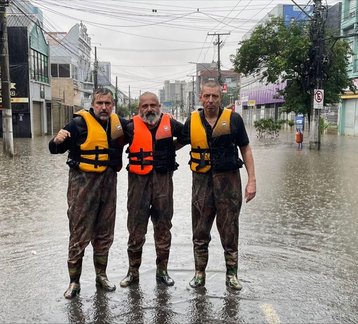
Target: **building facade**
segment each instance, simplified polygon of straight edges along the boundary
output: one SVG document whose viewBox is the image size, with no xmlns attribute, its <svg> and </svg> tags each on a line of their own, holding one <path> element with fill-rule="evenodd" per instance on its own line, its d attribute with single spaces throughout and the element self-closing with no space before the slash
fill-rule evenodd
<svg viewBox="0 0 358 324">
<path fill-rule="evenodd" d="M 54 134 L 65 125 L 72 117 L 74 112 L 84 108 L 88 109 L 91 104 L 91 97 L 93 90 L 93 66 L 91 63 L 91 40 L 87 32 L 87 27 L 82 23 L 74 25 L 68 32 L 54 32 L 48 33 L 47 37 L 50 47 L 51 84 L 52 88 L 52 130 Z"/>
<path fill-rule="evenodd" d="M 340 134 L 345 135 L 358 136 L 358 94 L 347 91 L 342 97 L 342 101 L 339 108 L 339 115 L 338 130 Z M 347 36 L 353 34 L 357 35 L 358 31 L 358 12 L 357 10 L 358 0 L 343 0 L 342 3 L 341 30 L 341 36 Z M 354 54 L 352 55 L 348 69 L 349 76 L 354 82 L 358 89 L 358 37 L 356 36 L 346 38 Z"/>
<path fill-rule="evenodd" d="M 11 94 L 13 125 L 13 136 L 16 138 L 29 138 L 50 133 L 51 129 L 51 92 L 49 72 L 49 47 L 44 35 L 42 28 L 42 12 L 27 1 L 22 1 L 8 7 L 8 33 L 9 63 L 11 86 Z M 2 137 L 2 118 L 0 115 L 0 132 Z"/>
</svg>

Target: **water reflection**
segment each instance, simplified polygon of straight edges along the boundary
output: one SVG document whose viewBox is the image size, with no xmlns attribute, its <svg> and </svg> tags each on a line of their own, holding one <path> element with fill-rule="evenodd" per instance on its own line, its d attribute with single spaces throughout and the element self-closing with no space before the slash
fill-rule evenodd
<svg viewBox="0 0 358 324">
<path fill-rule="evenodd" d="M 68 323 L 84 324 L 89 321 L 86 321 L 86 317 L 83 311 L 83 305 L 81 297 L 78 297 L 74 299 L 69 301 L 66 308 L 66 312 L 68 317 Z"/>
<path fill-rule="evenodd" d="M 116 318 L 116 320 L 120 321 L 124 320 L 125 323 L 137 323 L 139 324 L 144 323 L 143 297 L 143 293 L 139 285 L 137 284 L 126 288 L 126 298 L 123 302 L 125 307 L 125 312 L 121 316 Z"/>
<path fill-rule="evenodd" d="M 95 295 L 93 299 L 93 321 L 94 323 L 103 324 L 112 323 L 113 321 L 113 316 L 111 311 L 108 306 L 109 300 L 108 296 L 108 292 L 106 292 L 102 289 L 98 288 Z"/>
<path fill-rule="evenodd" d="M 239 306 L 240 302 L 239 293 L 229 293 L 227 294 L 226 294 L 223 300 L 223 306 L 221 310 L 219 318 L 225 321 L 231 322 L 234 323 L 238 323 L 240 322 L 239 317 Z"/>
<path fill-rule="evenodd" d="M 168 291 L 168 287 L 167 287 L 163 285 L 157 285 L 155 289 L 155 313 L 153 323 L 161 324 L 164 323 L 172 323 L 173 313 L 171 307 L 170 299 L 171 297 L 170 293 Z"/>
<path fill-rule="evenodd" d="M 189 303 L 188 314 L 190 319 L 190 323 L 209 323 L 214 317 L 212 312 L 214 308 L 212 303 L 207 295 L 207 291 L 205 287 L 197 289 L 193 291 L 193 298 L 191 298 Z"/>
</svg>

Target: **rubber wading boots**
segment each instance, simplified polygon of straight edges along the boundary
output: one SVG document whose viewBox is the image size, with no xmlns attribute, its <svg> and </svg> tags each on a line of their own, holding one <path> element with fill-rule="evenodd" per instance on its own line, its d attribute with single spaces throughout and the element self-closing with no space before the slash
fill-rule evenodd
<svg viewBox="0 0 358 324">
<path fill-rule="evenodd" d="M 167 286 L 173 286 L 175 282 L 174 281 L 169 275 L 167 271 L 168 270 L 157 270 L 156 273 L 156 280 L 158 283 L 162 283 L 166 285 Z"/>
<path fill-rule="evenodd" d="M 227 263 L 226 270 L 226 286 L 234 290 L 241 290 L 242 288 L 242 286 L 239 281 L 237 277 L 237 265 L 228 265 Z"/>
<path fill-rule="evenodd" d="M 242 288 L 242 286 L 239 281 L 236 275 L 226 275 L 226 286 L 234 290 L 241 290 Z"/>
<path fill-rule="evenodd" d="M 206 286 L 205 285 L 205 272 L 203 271 L 196 271 L 194 277 L 192 279 L 189 283 L 189 285 L 193 288 L 197 288 Z"/>
<path fill-rule="evenodd" d="M 68 270 L 70 278 L 70 283 L 67 289 L 64 294 L 65 299 L 71 299 L 77 296 L 80 292 L 80 279 L 82 268 L 82 258 L 75 263 L 69 262 L 68 263 Z"/>
<path fill-rule="evenodd" d="M 108 255 L 102 256 L 94 255 L 93 259 L 96 273 L 96 285 L 107 291 L 111 292 L 116 290 L 116 286 L 109 281 L 106 274 L 106 270 L 108 259 Z"/>
<path fill-rule="evenodd" d="M 64 297 L 67 299 L 71 299 L 77 296 L 80 292 L 81 288 L 79 283 L 72 282 L 74 283 L 70 283 L 68 288 L 67 289 L 64 294 Z"/>
<path fill-rule="evenodd" d="M 134 270 L 134 271 L 130 269 L 127 274 L 120 282 L 120 286 L 124 288 L 129 286 L 135 283 L 139 282 L 139 274 L 138 270 Z"/>
</svg>

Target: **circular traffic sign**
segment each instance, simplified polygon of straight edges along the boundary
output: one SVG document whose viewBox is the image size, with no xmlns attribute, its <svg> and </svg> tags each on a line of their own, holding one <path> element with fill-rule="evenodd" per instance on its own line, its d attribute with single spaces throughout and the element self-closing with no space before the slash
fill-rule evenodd
<svg viewBox="0 0 358 324">
<path fill-rule="evenodd" d="M 323 94 L 321 90 L 317 90 L 314 95 L 315 100 L 317 103 L 321 103 L 323 100 Z"/>
</svg>

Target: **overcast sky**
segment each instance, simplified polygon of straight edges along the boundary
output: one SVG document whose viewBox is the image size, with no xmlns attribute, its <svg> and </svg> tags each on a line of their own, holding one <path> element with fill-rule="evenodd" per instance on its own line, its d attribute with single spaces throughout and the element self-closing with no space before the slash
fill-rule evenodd
<svg viewBox="0 0 358 324">
<path fill-rule="evenodd" d="M 132 97 L 137 97 L 141 91 L 152 91 L 156 92 L 163 87 L 164 80 L 191 80 L 190 75 L 195 74 L 195 65 L 188 62 L 196 62 L 207 63 L 217 61 L 218 53 L 216 44 L 217 36 L 208 35 L 208 33 L 231 33 L 220 37 L 223 42 L 220 53 L 222 65 L 222 69 L 231 69 L 230 55 L 234 54 L 242 37 L 246 33 L 266 14 L 279 3 L 294 4 L 288 0 L 243 0 L 239 1 L 213 0 L 198 1 L 184 0 L 179 1 L 171 0 L 140 0 L 136 1 L 104 0 L 33 0 L 30 2 L 42 9 L 44 16 L 44 26 L 46 31 L 58 31 L 67 32 L 73 25 L 82 21 L 87 27 L 92 43 L 92 47 L 97 46 L 97 53 L 99 61 L 110 61 L 112 65 L 112 83 L 114 84 L 117 75 L 119 88 L 127 94 L 130 85 Z M 294 2 L 306 5 L 314 2 L 306 0 Z M 339 1 L 328 0 L 321 3 L 335 4 Z"/>
</svg>

